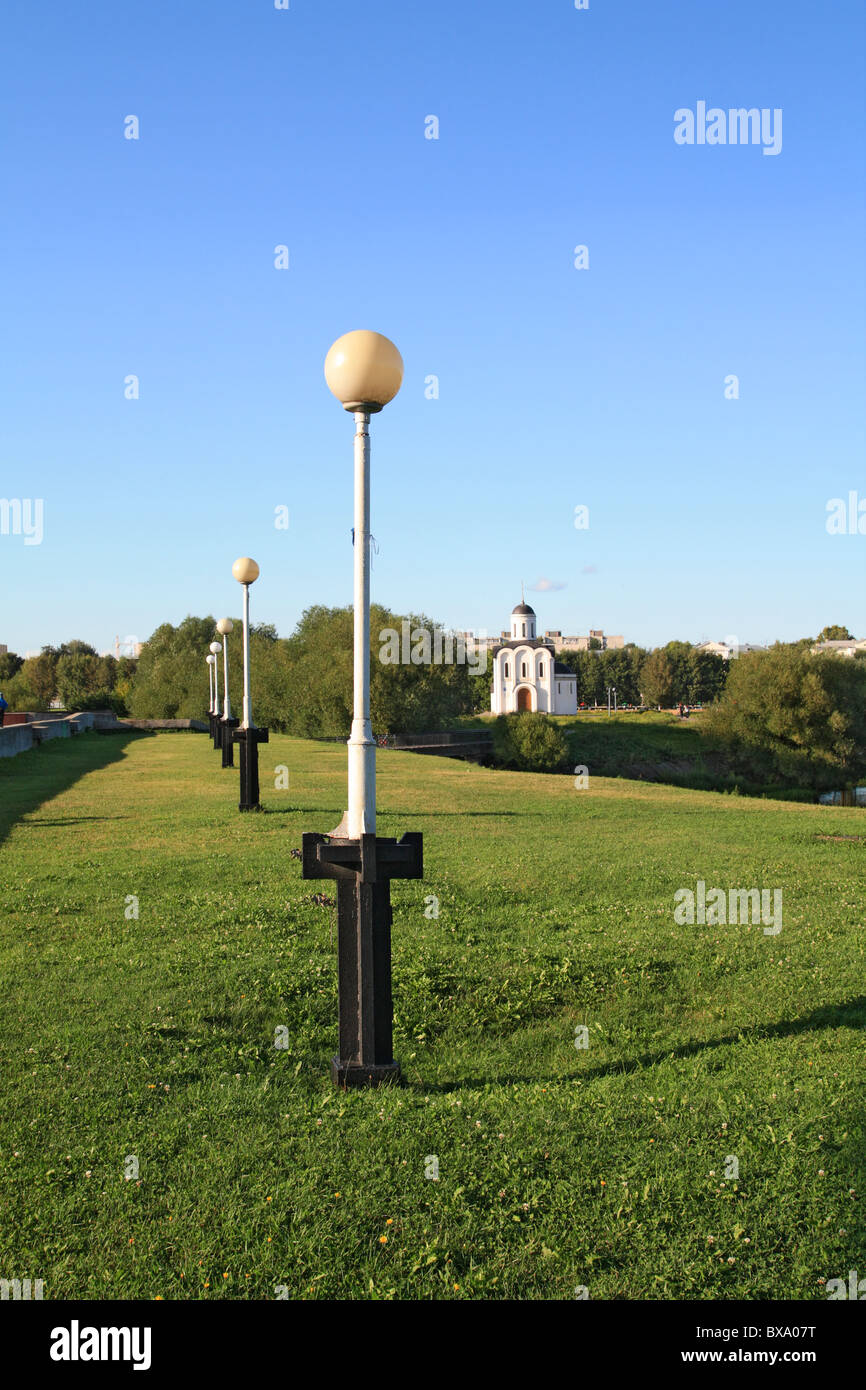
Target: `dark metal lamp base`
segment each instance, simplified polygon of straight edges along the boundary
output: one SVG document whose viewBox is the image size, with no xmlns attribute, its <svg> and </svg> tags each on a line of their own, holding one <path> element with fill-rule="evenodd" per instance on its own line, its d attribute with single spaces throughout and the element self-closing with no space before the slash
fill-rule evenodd
<svg viewBox="0 0 866 1390">
<path fill-rule="evenodd" d="M 232 742 L 239 744 L 240 760 L 240 792 L 239 811 L 260 810 L 259 791 L 258 744 L 269 742 L 269 729 L 252 726 L 247 728 L 234 728 L 231 733 Z"/>
<path fill-rule="evenodd" d="M 394 1061 L 389 1064 L 380 1064 L 364 1065 L 359 1063 L 345 1062 L 335 1056 L 331 1062 L 331 1078 L 335 1085 L 343 1089 L 387 1084 L 402 1085 L 402 1076 L 399 1062 Z"/>
<path fill-rule="evenodd" d="M 331 1074 L 334 1084 L 343 1088 L 400 1083 L 400 1064 L 393 1058 L 392 1043 L 393 1016 L 391 972 L 391 919 L 390 884 L 393 878 L 423 878 L 422 834 L 407 832 L 399 841 L 370 834 L 352 840 L 312 833 L 302 835 L 302 874 L 304 879 L 332 878 L 337 881 L 339 1030 L 339 1054 L 332 1061 Z"/>
<path fill-rule="evenodd" d="M 239 724 L 238 718 L 220 719 L 220 745 L 222 752 L 222 768 L 234 768 L 234 755 L 233 732 Z"/>
</svg>

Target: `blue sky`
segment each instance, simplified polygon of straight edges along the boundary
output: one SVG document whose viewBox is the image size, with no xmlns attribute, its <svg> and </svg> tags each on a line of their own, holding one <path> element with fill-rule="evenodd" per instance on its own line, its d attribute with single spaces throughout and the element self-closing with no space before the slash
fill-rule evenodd
<svg viewBox="0 0 866 1390">
<path fill-rule="evenodd" d="M 350 328 L 373 327 L 398 343 L 407 369 L 401 394 L 373 423 L 374 600 L 455 626 L 500 631 L 525 579 L 541 628 L 602 629 L 651 646 L 673 638 L 795 639 L 837 620 L 866 636 L 866 535 L 828 535 L 827 501 L 866 491 L 864 459 L 864 7 L 845 0 L 825 8 L 802 0 L 637 2 L 497 1 L 294 0 L 285 12 L 266 0 L 51 5 L 6 0 L 0 97 L 5 204 L 0 225 L 4 312 L 1 496 L 44 499 L 43 543 L 0 534 L 0 641 L 21 652 L 78 635 L 100 648 L 192 613 L 239 612 L 232 560 L 246 552 L 261 564 L 252 615 L 288 634 L 306 606 L 351 601 L 351 421 L 326 390 L 321 369 L 329 343 Z M 783 109 L 783 147 L 774 157 L 757 146 L 679 146 L 673 139 L 675 110 L 698 105 Z M 274 247 L 289 246 L 290 269 L 274 269 Z M 574 269 L 575 245 L 589 247 L 589 270 Z M 575 506 L 589 506 L 589 529 L 574 529 Z M 123 138 L 126 116 L 139 117 L 140 139 Z M 724 399 L 727 375 L 739 376 L 739 400 Z M 425 139 L 426 116 L 439 117 L 439 140 Z M 139 400 L 124 399 L 129 374 L 139 377 Z M 290 508 L 289 530 L 273 526 L 278 506 Z M 439 377 L 439 399 L 424 397 L 428 376 Z"/>
</svg>

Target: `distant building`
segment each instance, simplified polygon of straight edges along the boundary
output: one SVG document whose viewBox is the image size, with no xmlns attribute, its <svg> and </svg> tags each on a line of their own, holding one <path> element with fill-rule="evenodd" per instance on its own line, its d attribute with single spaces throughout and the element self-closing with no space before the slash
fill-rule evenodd
<svg viewBox="0 0 866 1390">
<path fill-rule="evenodd" d="M 588 635 L 580 635 L 564 636 L 560 630 L 549 630 L 545 632 L 545 640 L 549 640 L 557 652 L 563 650 L 584 651 L 593 649 L 597 650 L 622 649 L 625 644 L 623 635 L 614 635 L 606 636 L 603 630 L 596 630 L 590 629 Z M 596 647 L 592 647 L 593 642 L 598 643 Z"/>
<path fill-rule="evenodd" d="M 577 714 L 577 679 L 575 673 L 555 660 L 555 647 L 547 638 L 536 639 L 536 615 L 531 607 L 522 602 L 512 610 L 510 636 L 496 645 L 493 651 L 493 683 L 491 691 L 491 710 L 495 714 L 529 711 L 557 714 Z"/>
<path fill-rule="evenodd" d="M 726 661 L 734 657 L 748 653 L 767 650 L 763 647 L 747 643 L 707 641 L 695 645 L 694 650 L 721 656 Z"/>
<path fill-rule="evenodd" d="M 812 645 L 811 650 L 812 654 L 827 653 L 850 657 L 855 656 L 857 652 L 866 651 L 866 639 L 852 639 L 826 641 Z"/>
<path fill-rule="evenodd" d="M 140 656 L 143 645 L 135 636 L 128 636 L 121 640 L 118 634 L 115 638 L 115 644 L 113 653 L 106 653 L 106 655 L 114 655 L 118 660 L 122 657 L 129 657 L 137 659 Z"/>
</svg>

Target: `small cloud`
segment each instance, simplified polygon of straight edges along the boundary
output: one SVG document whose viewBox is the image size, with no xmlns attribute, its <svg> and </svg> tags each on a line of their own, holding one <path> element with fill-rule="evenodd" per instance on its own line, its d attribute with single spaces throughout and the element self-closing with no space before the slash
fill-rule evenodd
<svg viewBox="0 0 866 1390">
<path fill-rule="evenodd" d="M 598 573 L 597 566 L 593 565 L 589 565 L 584 567 L 581 571 L 582 574 L 593 574 Z"/>
<path fill-rule="evenodd" d="M 547 578 L 540 578 L 535 585 L 530 586 L 531 592 L 545 592 L 561 590 L 567 586 L 564 582 L 554 581 Z"/>
</svg>

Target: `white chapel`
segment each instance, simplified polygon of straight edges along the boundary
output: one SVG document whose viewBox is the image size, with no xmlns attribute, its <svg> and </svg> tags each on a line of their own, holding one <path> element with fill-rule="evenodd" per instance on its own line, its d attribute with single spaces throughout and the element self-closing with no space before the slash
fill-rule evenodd
<svg viewBox="0 0 866 1390">
<path fill-rule="evenodd" d="M 552 714 L 577 714 L 577 676 L 567 667 L 556 660 L 552 640 L 536 638 L 536 615 L 531 607 L 522 602 L 511 611 L 511 639 L 498 644 L 492 653 L 493 681 L 491 693 L 491 709 L 494 714 L 503 714 L 527 710 Z"/>
</svg>

